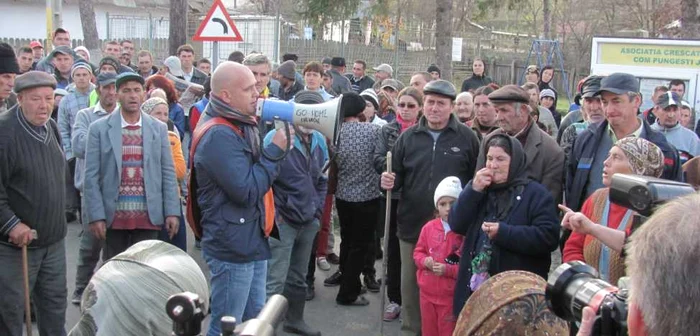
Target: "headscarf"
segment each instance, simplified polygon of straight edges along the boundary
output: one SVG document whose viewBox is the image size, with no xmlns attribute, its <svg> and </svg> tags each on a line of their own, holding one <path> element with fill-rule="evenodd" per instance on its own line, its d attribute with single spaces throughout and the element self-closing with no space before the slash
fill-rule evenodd
<svg viewBox="0 0 700 336">
<path fill-rule="evenodd" d="M 84 292 L 81 302 L 81 318 L 68 335 L 73 336 L 91 336 L 98 335 L 112 336 L 171 335 L 172 324 L 165 308 L 169 297 L 186 291 L 197 294 L 201 300 L 203 313 L 207 311 L 209 304 L 209 291 L 206 279 L 199 266 L 189 255 L 173 245 L 155 240 L 147 240 L 135 244 L 128 249 L 109 260 L 94 274 Z"/>
<path fill-rule="evenodd" d="M 166 106 L 167 108 L 168 104 L 167 101 L 159 97 L 152 97 L 145 101 L 141 106 L 141 112 L 142 112 L 149 115 L 152 113 L 154 108 L 158 105 L 162 104 Z"/>
<path fill-rule="evenodd" d="M 653 143 L 645 139 L 637 137 L 627 137 L 619 140 L 614 144 L 623 151 L 627 157 L 632 171 L 635 174 L 659 178 L 662 175 L 664 166 L 664 155 L 660 148 Z"/>
<path fill-rule="evenodd" d="M 538 335 L 565 336 L 569 335 L 567 323 L 555 315 L 547 306 L 545 295 L 546 281 L 533 273 L 522 271 L 506 271 L 498 274 L 489 279 L 476 291 L 472 294 L 459 315 L 456 327 L 453 336 L 485 336 L 506 335 L 513 336 Z"/>
<path fill-rule="evenodd" d="M 511 159 L 507 181 L 499 184 L 491 184 L 485 191 L 487 192 L 490 204 L 496 205 L 496 220 L 500 221 L 506 218 L 509 213 L 512 201 L 513 194 L 518 186 L 526 185 L 530 180 L 527 175 L 526 155 L 522 146 L 518 140 L 505 134 L 494 134 L 486 137 L 482 142 L 481 148 L 477 163 L 477 171 L 484 167 L 489 148 L 487 148 L 492 139 L 500 137 L 506 139 L 509 144 L 510 154 Z"/>
</svg>

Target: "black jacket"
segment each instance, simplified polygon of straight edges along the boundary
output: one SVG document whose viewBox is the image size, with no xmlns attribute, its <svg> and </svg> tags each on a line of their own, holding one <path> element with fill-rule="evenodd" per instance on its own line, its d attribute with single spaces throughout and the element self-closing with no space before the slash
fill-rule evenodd
<svg viewBox="0 0 700 336">
<path fill-rule="evenodd" d="M 304 90 L 304 86 L 300 83 L 296 81 L 295 81 L 288 91 L 286 90 L 285 89 L 283 85 L 280 85 L 279 92 L 275 93 L 277 95 L 280 100 L 291 101 L 298 92 Z"/>
<path fill-rule="evenodd" d="M 446 176 L 455 176 L 461 179 L 463 185 L 473 177 L 479 150 L 479 141 L 472 130 L 459 122 L 455 116 L 451 113 L 448 126 L 444 129 L 435 144 L 428 129 L 425 117 L 421 117 L 417 125 L 412 126 L 401 134 L 396 141 L 393 150 L 393 171 L 396 175 L 394 191 L 402 190 L 397 213 L 399 239 L 411 243 L 416 243 L 423 225 L 434 217 L 434 203 L 433 198 L 436 187 Z"/>
<path fill-rule="evenodd" d="M 461 92 L 473 91 L 480 87 L 485 86 L 494 82 L 491 78 L 487 76 L 478 76 L 474 74 L 471 77 L 463 81 L 461 89 Z"/>
<path fill-rule="evenodd" d="M 355 82 L 353 74 L 346 74 L 345 77 L 350 81 L 351 87 L 353 91 L 359 94 L 360 93 L 367 89 L 373 88 L 375 81 L 371 78 L 365 75 L 360 80 L 356 81 Z"/>
<path fill-rule="evenodd" d="M 604 120 L 601 124 L 596 127 L 590 127 L 582 132 L 575 140 L 566 171 L 566 199 L 567 207 L 575 211 L 579 211 L 586 198 L 586 190 L 591 170 L 591 164 L 595 158 L 597 150 L 603 136 L 607 136 L 608 121 Z M 652 129 L 646 121 L 642 119 L 643 125 L 643 138 L 657 145 L 662 151 L 664 155 L 664 170 L 661 178 L 670 180 L 683 181 L 683 176 L 678 151 L 668 142 L 663 134 Z M 595 164 L 604 164 L 601 162 Z"/>
</svg>

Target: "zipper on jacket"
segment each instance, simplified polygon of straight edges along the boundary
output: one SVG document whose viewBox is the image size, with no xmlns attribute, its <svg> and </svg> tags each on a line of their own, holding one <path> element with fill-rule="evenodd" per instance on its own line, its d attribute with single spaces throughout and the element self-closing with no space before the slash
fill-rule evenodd
<svg viewBox="0 0 700 336">
<path fill-rule="evenodd" d="M 432 187 L 434 166 L 435 156 L 435 152 L 437 141 L 437 139 L 433 141 L 432 155 L 431 164 L 431 168 L 429 178 L 429 188 L 430 190 L 434 189 Z M 439 135 L 438 138 L 439 140 Z"/>
</svg>

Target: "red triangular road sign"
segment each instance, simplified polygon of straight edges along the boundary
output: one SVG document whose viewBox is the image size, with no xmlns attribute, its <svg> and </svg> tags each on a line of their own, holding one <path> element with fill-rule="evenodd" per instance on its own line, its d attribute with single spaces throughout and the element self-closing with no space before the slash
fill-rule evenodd
<svg viewBox="0 0 700 336">
<path fill-rule="evenodd" d="M 231 18 L 221 0 L 215 0 L 212 6 L 204 19 L 201 23 L 196 33 L 192 39 L 195 41 L 242 42 L 243 38 Z"/>
</svg>

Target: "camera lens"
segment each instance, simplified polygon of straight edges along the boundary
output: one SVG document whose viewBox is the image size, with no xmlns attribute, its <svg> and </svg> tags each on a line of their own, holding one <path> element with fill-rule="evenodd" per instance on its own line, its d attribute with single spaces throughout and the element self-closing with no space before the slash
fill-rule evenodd
<svg viewBox="0 0 700 336">
<path fill-rule="evenodd" d="M 547 302 L 550 309 L 558 316 L 569 321 L 581 321 L 583 308 L 587 306 L 593 308 L 596 312 L 605 298 L 617 292 L 617 288 L 599 279 L 597 271 L 592 267 L 580 261 L 575 261 L 560 265 L 549 277 L 545 293 L 547 298 Z"/>
</svg>

